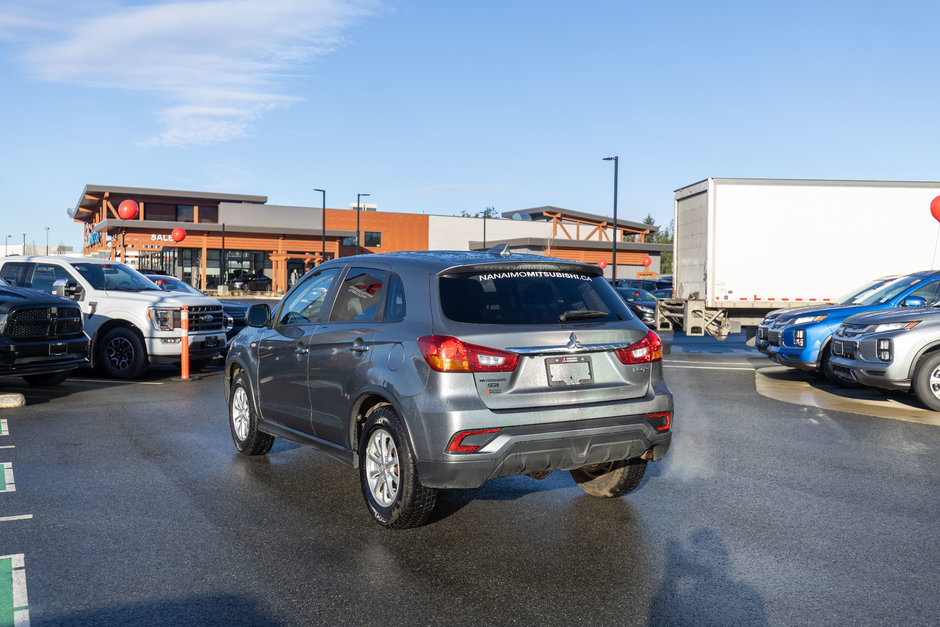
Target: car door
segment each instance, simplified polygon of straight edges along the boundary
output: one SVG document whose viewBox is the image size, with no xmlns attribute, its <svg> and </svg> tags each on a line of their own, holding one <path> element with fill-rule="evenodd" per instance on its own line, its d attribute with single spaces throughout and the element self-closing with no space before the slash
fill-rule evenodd
<svg viewBox="0 0 940 627">
<path fill-rule="evenodd" d="M 286 296 L 284 302 L 274 311 L 275 320 L 258 341 L 258 373 L 259 405 L 265 419 L 279 423 L 291 429 L 309 435 L 314 433 L 311 422 L 311 400 L 308 384 L 307 370 L 309 355 L 309 344 L 319 323 L 331 287 L 339 272 L 339 268 L 333 267 L 313 274 Z"/>
<path fill-rule="evenodd" d="M 308 370 L 314 429 L 318 437 L 345 448 L 349 447 L 349 422 L 358 393 L 366 383 L 372 363 L 372 347 L 378 324 L 383 317 L 384 298 L 387 288 L 388 272 L 382 269 L 365 267 L 351 267 L 338 287 L 328 320 L 318 326 L 310 340 Z"/>
</svg>

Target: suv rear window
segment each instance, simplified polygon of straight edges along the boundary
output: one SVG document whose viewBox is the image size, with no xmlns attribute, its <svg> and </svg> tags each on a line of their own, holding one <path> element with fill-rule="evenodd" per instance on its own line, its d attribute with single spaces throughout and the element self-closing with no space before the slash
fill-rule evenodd
<svg viewBox="0 0 940 627">
<path fill-rule="evenodd" d="M 562 322 L 608 322 L 633 318 L 623 302 L 602 278 L 568 272 L 526 270 L 444 276 L 440 278 L 440 295 L 442 311 L 447 318 L 458 322 L 488 324 L 552 324 Z"/>
</svg>

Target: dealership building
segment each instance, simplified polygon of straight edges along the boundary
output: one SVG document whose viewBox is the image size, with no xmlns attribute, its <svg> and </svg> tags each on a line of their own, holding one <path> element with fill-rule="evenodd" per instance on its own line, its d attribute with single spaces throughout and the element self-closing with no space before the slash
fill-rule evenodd
<svg viewBox="0 0 940 627">
<path fill-rule="evenodd" d="M 660 252 L 671 251 L 671 244 L 655 244 L 644 241 L 659 227 L 619 219 L 615 227 L 612 218 L 549 206 L 506 212 L 498 219 L 378 211 L 376 205 L 364 204 L 347 208 L 330 208 L 271 205 L 264 196 L 124 187 L 87 185 L 75 207 L 69 209 L 69 215 L 83 226 L 83 253 L 124 261 L 141 269 L 172 274 L 203 290 L 214 290 L 234 279 L 263 275 L 269 278 L 274 292 L 284 292 L 295 269 L 300 274 L 325 260 L 357 254 L 413 250 L 484 250 L 499 244 L 509 244 L 512 252 L 527 252 L 605 266 L 606 275 L 613 276 L 613 241 L 616 236 L 617 278 L 656 277 L 660 267 Z M 118 211 L 123 202 L 135 211 Z"/>
</svg>

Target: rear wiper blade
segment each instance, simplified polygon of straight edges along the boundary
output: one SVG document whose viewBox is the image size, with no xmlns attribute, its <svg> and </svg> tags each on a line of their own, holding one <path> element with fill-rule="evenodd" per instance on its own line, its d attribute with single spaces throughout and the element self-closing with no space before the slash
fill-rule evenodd
<svg viewBox="0 0 940 627">
<path fill-rule="evenodd" d="M 602 318 L 606 318 L 610 313 L 592 310 L 573 310 L 571 311 L 567 311 L 559 316 L 559 322 L 565 322 L 573 320 L 578 320 Z"/>
</svg>

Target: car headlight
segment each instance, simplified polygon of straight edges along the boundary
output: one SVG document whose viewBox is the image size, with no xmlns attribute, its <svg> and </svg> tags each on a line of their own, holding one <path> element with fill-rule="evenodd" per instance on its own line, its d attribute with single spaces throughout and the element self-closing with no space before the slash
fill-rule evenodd
<svg viewBox="0 0 940 627">
<path fill-rule="evenodd" d="M 4 333 L 6 322 L 7 322 L 8 314 L 6 313 L 0 313 L 0 334 Z"/>
<path fill-rule="evenodd" d="M 873 333 L 877 333 L 901 330 L 908 330 L 913 328 L 918 325 L 921 321 L 917 320 L 918 321 L 887 323 L 877 325 L 870 331 Z"/>
<path fill-rule="evenodd" d="M 231 330 L 234 326 L 234 320 L 232 316 L 228 314 L 223 314 L 224 322 L 223 326 L 226 331 Z"/>
<path fill-rule="evenodd" d="M 637 305 L 637 309 L 645 313 L 649 314 L 653 314 L 654 312 L 655 311 L 651 308 L 646 306 L 641 305 Z"/>
<path fill-rule="evenodd" d="M 174 330 L 174 317 L 175 309 L 167 308 L 150 308 L 148 311 L 148 315 L 152 324 L 156 329 L 164 331 L 170 331 Z"/>
<path fill-rule="evenodd" d="M 812 323 L 821 321 L 828 317 L 828 313 L 823 315 L 813 316 L 805 316 L 796 318 L 790 321 L 788 324 L 792 325 Z"/>
</svg>

